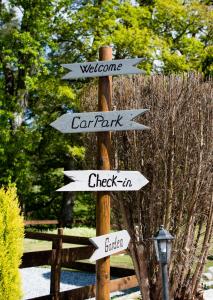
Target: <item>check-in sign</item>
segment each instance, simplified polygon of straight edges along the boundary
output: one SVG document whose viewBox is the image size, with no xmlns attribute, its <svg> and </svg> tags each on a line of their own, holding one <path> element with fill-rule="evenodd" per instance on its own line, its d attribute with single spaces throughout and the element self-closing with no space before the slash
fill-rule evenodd
<svg viewBox="0 0 213 300">
<path fill-rule="evenodd" d="M 95 261 L 102 258 L 106 257 L 119 252 L 126 249 L 128 246 L 130 239 L 130 235 L 129 237 L 128 231 L 124 230 L 116 232 L 113 233 L 100 236 L 92 238 L 89 239 L 96 248 L 95 252 L 93 254 L 90 258 L 90 261 Z"/>
<path fill-rule="evenodd" d="M 124 171 L 90 170 L 84 170 L 82 171 L 64 171 L 64 174 L 70 178 L 71 182 L 68 184 L 57 190 L 62 192 L 67 191 L 122 191 L 139 190 L 149 182 L 140 172 L 136 171 Z"/>
<path fill-rule="evenodd" d="M 132 59 L 127 59 L 106 61 L 90 62 L 80 63 L 66 64 L 62 64 L 63 67 L 68 69 L 72 71 L 65 75 L 62 79 L 74 79 L 78 78 L 95 77 L 100 77 L 116 75 L 133 74 L 138 74 L 145 73 L 144 71 L 133 66 L 135 66 L 145 58 L 136 58 Z"/>
<path fill-rule="evenodd" d="M 58 130 L 63 133 L 71 133 L 92 132 L 111 131 L 134 130 L 144 130 L 150 128 L 146 126 L 131 120 L 138 116 L 143 114 L 149 110 L 147 109 L 135 109 L 133 110 L 125 110 L 105 112 L 99 112 L 77 113 L 67 113 L 63 115 L 50 124 L 50 125 Z"/>
</svg>

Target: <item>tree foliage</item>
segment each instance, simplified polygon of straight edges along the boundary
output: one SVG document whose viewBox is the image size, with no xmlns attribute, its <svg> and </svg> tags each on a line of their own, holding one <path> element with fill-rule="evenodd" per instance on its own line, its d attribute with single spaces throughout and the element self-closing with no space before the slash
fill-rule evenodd
<svg viewBox="0 0 213 300">
<path fill-rule="evenodd" d="M 190 70 L 197 70 L 209 73 L 211 70 L 212 59 L 209 57 L 210 51 L 212 55 L 212 11 L 211 6 L 204 2 L 200 1 L 159 0 L 151 1 L 136 1 L 137 5 L 133 5 L 132 1 L 124 1 L 114 0 L 112 1 L 78 1 L 79 4 L 75 10 L 71 9 L 67 13 L 69 17 L 67 23 L 59 33 L 59 38 L 62 42 L 61 46 L 67 53 L 66 58 L 72 61 L 73 58 L 92 60 L 97 59 L 98 48 L 103 45 L 113 44 L 114 54 L 115 58 L 123 58 L 135 56 L 145 57 L 146 61 L 141 66 L 148 72 L 154 71 L 170 73 L 173 72 L 186 72 Z M 73 52 L 69 53 L 72 48 Z"/>
<path fill-rule="evenodd" d="M 1 183 L 6 184 L 11 181 L 16 183 L 23 211 L 30 214 L 37 210 L 36 217 L 45 216 L 49 218 L 58 216 L 60 212 L 61 196 L 55 192 L 59 185 L 63 185 L 63 176 L 61 169 L 66 166 L 68 160 L 81 159 L 83 154 L 82 149 L 77 146 L 80 142 L 78 137 L 71 141 L 70 136 L 62 136 L 48 125 L 66 110 L 77 108 L 74 92 L 66 83 L 60 80 L 61 68 L 57 66 L 58 70 L 55 77 L 56 67 L 55 62 L 49 60 L 50 53 L 57 48 L 57 44 L 53 37 L 54 33 L 55 16 L 63 1 L 56 6 L 54 1 L 10 1 L 1 4 L 1 25 L 0 29 L 1 39 L 1 46 L 0 63 L 1 75 L 0 82 L 1 86 L 0 99 L 0 125 L 1 129 L 0 156 Z M 18 18 L 15 9 L 20 12 Z"/>
</svg>

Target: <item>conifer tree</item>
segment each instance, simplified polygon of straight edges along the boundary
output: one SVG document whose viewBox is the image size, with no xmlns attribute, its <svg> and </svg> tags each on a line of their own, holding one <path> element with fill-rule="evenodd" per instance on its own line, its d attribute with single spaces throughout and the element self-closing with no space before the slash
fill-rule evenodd
<svg viewBox="0 0 213 300">
<path fill-rule="evenodd" d="M 20 216 L 20 210 L 15 188 L 11 187 L 7 189 L 1 188 L 0 191 L 0 299 L 15 300 L 21 299 L 22 294 L 21 287 L 21 283 L 19 270 L 19 266 L 21 261 L 21 257 L 23 253 L 24 224 L 22 216 Z"/>
</svg>

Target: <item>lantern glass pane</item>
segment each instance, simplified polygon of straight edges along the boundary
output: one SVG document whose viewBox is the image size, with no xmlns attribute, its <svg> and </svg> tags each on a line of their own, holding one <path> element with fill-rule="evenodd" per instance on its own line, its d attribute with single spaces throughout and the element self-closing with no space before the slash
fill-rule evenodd
<svg viewBox="0 0 213 300">
<path fill-rule="evenodd" d="M 160 248 L 161 252 L 166 253 L 167 251 L 167 241 L 165 240 L 161 240 L 160 243 Z"/>
</svg>

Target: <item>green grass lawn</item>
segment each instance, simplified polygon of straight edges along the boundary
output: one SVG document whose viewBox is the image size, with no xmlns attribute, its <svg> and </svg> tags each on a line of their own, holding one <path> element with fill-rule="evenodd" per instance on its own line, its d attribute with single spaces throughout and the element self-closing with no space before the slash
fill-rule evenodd
<svg viewBox="0 0 213 300">
<path fill-rule="evenodd" d="M 133 265 L 131 257 L 128 255 L 120 254 L 122 255 L 114 255 L 110 257 L 111 266 L 114 266 L 128 268 L 133 268 Z"/>
</svg>

